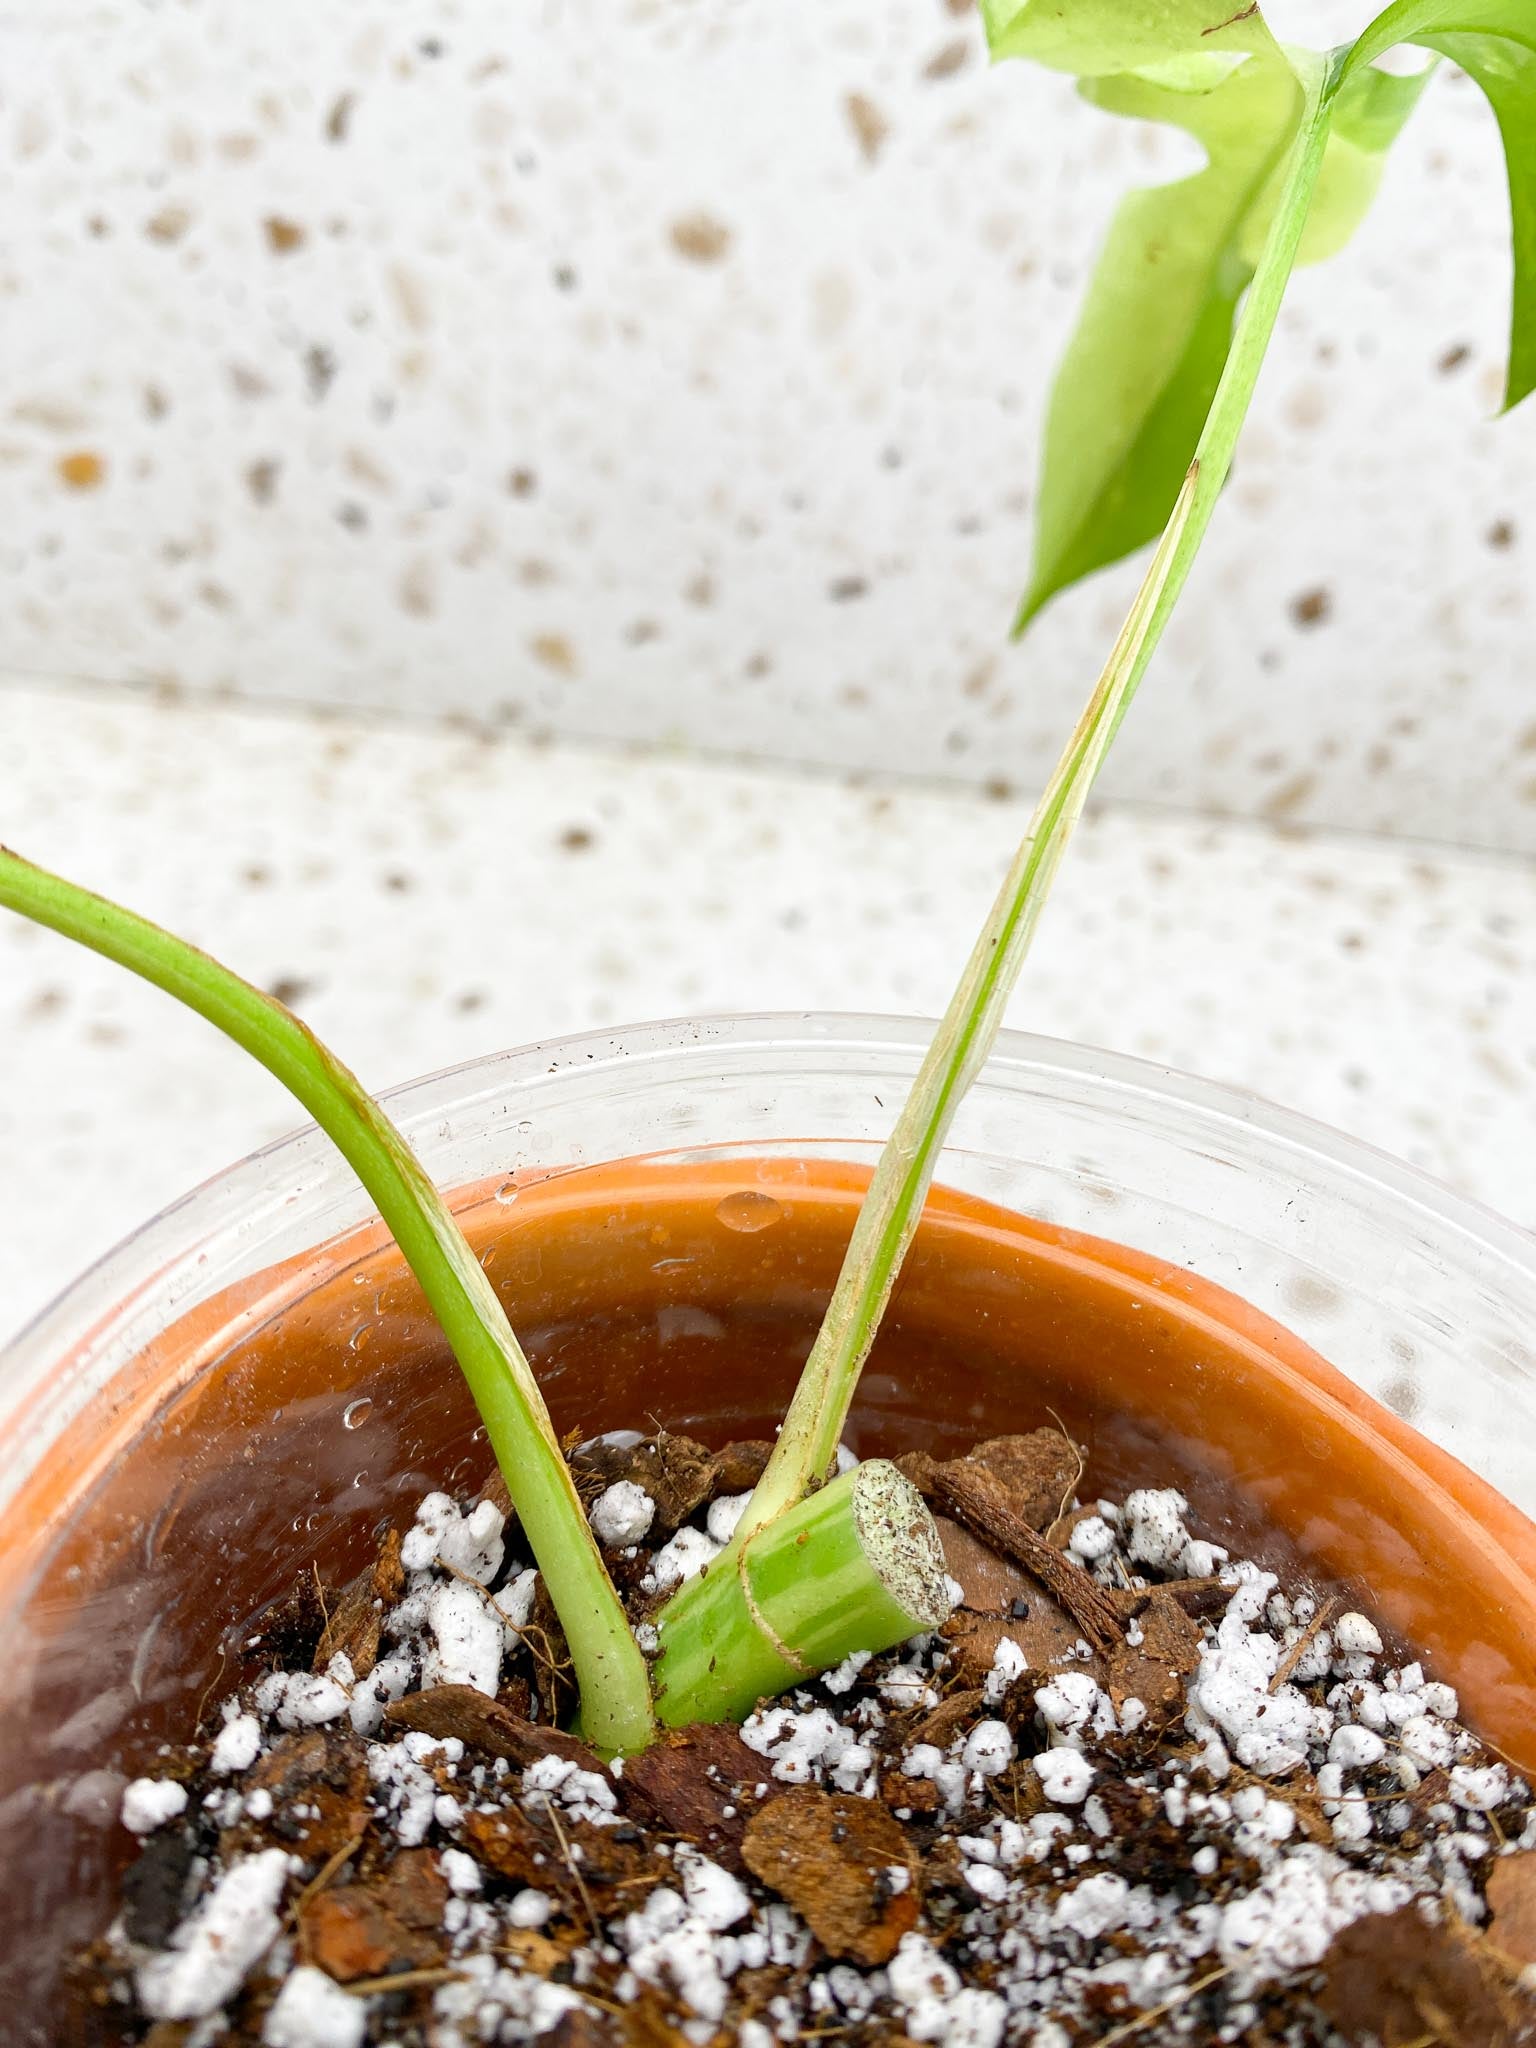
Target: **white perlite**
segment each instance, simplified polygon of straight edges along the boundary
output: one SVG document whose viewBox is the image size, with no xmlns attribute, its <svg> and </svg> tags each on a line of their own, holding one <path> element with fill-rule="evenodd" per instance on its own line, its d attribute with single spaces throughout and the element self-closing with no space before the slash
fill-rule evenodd
<svg viewBox="0 0 1536 2048">
<path fill-rule="evenodd" d="M 1406 1882 L 1355 1872 L 1329 1851 L 1308 1842 L 1288 1851 L 1252 1890 L 1223 1908 L 1216 1943 L 1220 1960 L 1256 1984 L 1288 1971 L 1310 1968 L 1320 1961 L 1335 1933 L 1367 1913 L 1389 1913 L 1409 1902 L 1413 1892 Z"/>
<path fill-rule="evenodd" d="M 813 1959 L 809 1929 L 785 1903 L 754 1903 L 755 1888 L 683 1841 L 656 1844 L 666 1881 L 570 1951 L 571 1985 L 553 1985 L 507 1955 L 509 1931 L 537 1929 L 572 1912 L 570 1897 L 529 1887 L 507 1900 L 466 1851 L 465 1818 L 509 1799 L 585 1825 L 621 1824 L 624 1775 L 551 1754 L 520 1772 L 424 1732 L 366 1745 L 375 1825 L 399 1849 L 431 1842 L 449 1892 L 442 1923 L 457 1981 L 434 1989 L 431 2033 L 440 2048 L 533 2041 L 590 1997 L 630 2002 L 648 1982 L 682 2003 L 681 2038 L 700 2048 L 729 2021 L 737 1973 L 783 1964 L 795 1979 L 737 2032 L 743 2048 L 869 2024 L 945 2048 L 1064 2047 L 1090 2019 L 1096 1987 L 1115 1987 L 1133 2009 L 1160 2009 L 1219 1961 L 1227 2019 L 1240 2029 L 1258 1992 L 1316 1964 L 1337 1932 L 1361 1915 L 1440 1900 L 1475 1926 L 1485 1918 L 1481 1879 L 1502 1845 L 1536 1850 L 1536 1813 L 1525 1787 L 1455 1724 L 1456 1694 L 1413 1663 L 1387 1668 L 1373 1623 L 1355 1612 L 1320 1630 L 1314 1594 L 1281 1591 L 1273 1577 L 1189 1536 L 1179 1493 L 1148 1488 L 1120 1509 L 1098 1501 L 1070 1554 L 1107 1584 L 1125 1584 L 1133 1543 L 1148 1574 L 1220 1576 L 1230 1595 L 1220 1619 L 1204 1621 L 1182 1729 L 1131 1762 L 1113 1739 L 1148 1721 L 1142 1700 L 1111 1698 L 1105 1666 L 1083 1642 L 1034 1674 L 1018 1644 L 1004 1636 L 983 1679 L 983 1709 L 935 1741 L 913 1741 L 900 1717 L 952 1690 L 951 1645 L 928 1633 L 879 1658 L 862 1653 L 751 1716 L 740 1735 L 763 1759 L 760 1780 L 730 1795 L 750 1807 L 786 1785 L 818 1785 L 875 1799 L 883 1769 L 930 1781 L 962 1878 L 939 1952 L 921 1920 L 884 1971 Z M 449 1551 L 485 1568 L 502 1532 L 477 1510 L 461 1516 L 442 1495 L 424 1505 L 405 1594 L 382 1619 L 388 1651 L 365 1682 L 339 1657 L 323 1673 L 277 1672 L 254 1689 L 252 1712 L 230 1700 L 196 1794 L 208 1826 L 271 1816 L 272 1795 L 231 1786 L 276 1728 L 297 1732 L 336 1721 L 375 1737 L 385 1702 L 420 1684 L 479 1681 L 488 1692 L 534 1603 L 535 1573 L 526 1571 L 498 1594 L 439 1573 Z M 232 1865 L 171 1941 L 134 1972 L 146 2017 L 200 2020 L 188 2048 L 211 2048 L 228 2003 L 259 1960 L 284 1987 L 264 2019 L 263 2048 L 362 2048 L 369 2007 L 293 1956 L 280 1920 L 284 1882 L 314 1873 L 277 1849 Z M 1195 1895 L 1128 1878 L 1114 1785 L 1123 1779 L 1189 1839 L 1171 1865 L 1202 1883 Z M 635 1565 L 653 1583 L 718 1554 L 739 1502 Z M 179 1811 L 174 1783 L 113 1780 L 111 1797 L 147 1832 Z M 991 1789 L 1022 1752 L 1050 1807 L 1017 1819 Z M 1290 1797 L 1312 1785 L 1333 1846 L 1302 1841 Z M 1446 1790 L 1429 1806 L 1410 1798 L 1429 1767 L 1447 1769 Z M 955 1964 L 967 1955 L 992 1967 L 986 1991 L 964 1982 Z M 592 1510 L 616 1534 L 637 1503 L 611 1487 L 613 1518 Z M 1269 1691 L 1282 1660 L 1299 1647 L 1291 1682 Z M 899 1864 L 884 1875 L 893 1895 L 909 1887 Z M 1257 1868 L 1233 1874 L 1226 1847 Z"/>
<path fill-rule="evenodd" d="M 1398 1740 L 1402 1752 L 1410 1761 L 1423 1770 L 1449 1766 L 1455 1755 L 1455 1738 L 1452 1730 L 1443 1723 L 1426 1715 L 1410 1718 L 1400 1728 Z"/>
<path fill-rule="evenodd" d="M 618 1935 L 635 1975 L 645 1981 L 673 1989 L 693 2013 L 715 2025 L 723 2018 L 728 1995 L 728 1978 L 739 1964 L 739 1946 L 731 1936 L 722 1937 L 674 1890 L 663 1885 L 649 1894 L 642 1908 L 623 1917 Z"/>
<path fill-rule="evenodd" d="M 905 2010 L 904 2031 L 910 2039 L 921 2042 L 945 2042 L 948 2048 L 996 2048 L 1002 2039 L 1007 2017 L 1007 2005 L 997 1993 L 962 1987 L 957 1973 L 922 1934 L 910 1933 L 902 1937 L 898 1950 L 886 1969 L 891 1998 Z"/>
<path fill-rule="evenodd" d="M 1344 1614 L 1334 1623 L 1332 1633 L 1337 1650 L 1344 1655 L 1351 1656 L 1356 1655 L 1379 1656 L 1383 1649 L 1382 1639 L 1375 1625 L 1364 1615 L 1352 1611 Z"/>
<path fill-rule="evenodd" d="M 1176 1570 L 1189 1537 L 1183 1519 L 1188 1507 L 1187 1499 L 1175 1489 L 1141 1489 L 1131 1493 L 1124 1502 L 1123 1512 L 1127 1527 L 1127 1550 L 1132 1561 L 1170 1572 Z"/>
<path fill-rule="evenodd" d="M 1102 1872 L 1087 1877 L 1060 1898 L 1056 1905 L 1055 1920 L 1057 1925 L 1068 1929 L 1085 1939 L 1095 1939 L 1126 1924 L 1132 1889 L 1123 1877 L 1111 1872 Z"/>
<path fill-rule="evenodd" d="M 470 1855 L 456 1847 L 443 1850 L 440 1861 L 443 1875 L 453 1893 L 461 1898 L 478 1893 L 482 1888 L 482 1876 L 478 1865 Z"/>
<path fill-rule="evenodd" d="M 504 1518 L 491 1502 L 482 1501 L 464 1515 L 446 1494 L 432 1493 L 422 1501 L 417 1511 L 416 1525 L 403 1540 L 400 1559 L 407 1572 L 423 1572 L 439 1560 L 484 1585 L 494 1579 L 504 1560 Z"/>
<path fill-rule="evenodd" d="M 274 1720 L 281 1729 L 294 1731 L 335 1721 L 348 1712 L 354 1675 L 345 1655 L 336 1656 L 323 1674 L 304 1672 L 277 1672 L 259 1682 L 254 1695 L 257 1711 L 264 1719 Z"/>
<path fill-rule="evenodd" d="M 404 1696 L 409 1689 L 416 1672 L 416 1660 L 410 1653 L 402 1652 L 380 1658 L 367 1678 L 354 1684 L 349 1707 L 349 1719 L 355 1732 L 366 1737 L 376 1735 L 383 1725 L 384 1705 Z"/>
<path fill-rule="evenodd" d="M 851 1653 L 841 1664 L 821 1674 L 821 1684 L 827 1692 L 835 1696 L 845 1694 L 851 1691 L 864 1667 L 871 1661 L 871 1652 L 859 1650 Z"/>
<path fill-rule="evenodd" d="M 188 1805 L 188 1795 L 184 1787 L 173 1781 L 141 1778 L 131 1782 L 124 1790 L 121 1806 L 122 1824 L 136 1835 L 146 1835 L 183 1813 Z"/>
<path fill-rule="evenodd" d="M 965 1739 L 961 1760 L 965 1768 L 984 1777 L 996 1776 L 1006 1769 L 1015 1756 L 1014 1740 L 1006 1724 L 996 1720 L 987 1720 L 977 1724 Z"/>
<path fill-rule="evenodd" d="M 873 1763 L 872 1753 L 858 1738 L 856 1731 L 822 1706 L 801 1710 L 780 1706 L 760 1710 L 742 1725 L 741 1736 L 748 1747 L 771 1760 L 772 1776 L 784 1785 L 819 1784 L 828 1780 L 840 1790 L 860 1791 Z"/>
<path fill-rule="evenodd" d="M 305 1965 L 294 1970 L 267 2014 L 260 2037 L 267 2048 L 361 2048 L 368 2027 L 367 2001 L 349 1993 L 319 1969 Z"/>
<path fill-rule="evenodd" d="M 591 1525 L 600 1542 L 609 1547 L 620 1549 L 641 1542 L 649 1532 L 655 1515 L 655 1503 L 642 1487 L 631 1481 L 618 1481 L 607 1487 L 594 1501 L 590 1513 Z"/>
<path fill-rule="evenodd" d="M 1078 1750 L 1064 1747 L 1046 1751 L 1031 1760 L 1046 1797 L 1058 1804 L 1069 1805 L 1079 1804 L 1086 1798 L 1096 1770 Z"/>
<path fill-rule="evenodd" d="M 514 1966 L 499 1967 L 494 1956 L 470 1955 L 455 1963 L 463 1980 L 442 1986 L 434 1995 L 433 2010 L 442 2027 L 432 2035 L 445 2046 L 471 2040 L 526 2041 L 552 2030 L 565 2013 L 584 2007 L 579 1993 L 531 1975 Z M 467 2034 L 458 2033 L 459 2021 L 472 2030 Z"/>
<path fill-rule="evenodd" d="M 145 1961 L 134 1973 L 135 1990 L 145 2014 L 153 2019 L 185 2020 L 203 2018 L 218 2009 L 238 1990 L 247 1972 L 265 1952 L 280 1932 L 278 1908 L 291 1863 L 285 1851 L 270 1849 L 233 1863 L 190 1916 L 174 1931 L 169 1948 Z"/>
<path fill-rule="evenodd" d="M 1086 1518 L 1075 1527 L 1070 1538 L 1069 1548 L 1072 1555 L 1086 1564 L 1096 1563 L 1108 1556 L 1115 1546 L 1117 1535 L 1101 1515 L 1095 1515 Z"/>
<path fill-rule="evenodd" d="M 1089 1734 L 1103 1736 L 1115 1731 L 1116 1719 L 1112 1702 L 1090 1674 L 1068 1670 L 1035 1691 L 1034 1697 L 1037 1710 L 1046 1726 L 1057 1736 L 1077 1745 Z"/>
<path fill-rule="evenodd" d="M 553 1754 L 539 1759 L 525 1769 L 522 1780 L 525 1804 L 532 1810 L 540 1810 L 558 1803 L 574 1818 L 598 1825 L 612 1825 L 618 1821 L 616 1794 L 607 1778 L 579 1767 L 574 1761 Z"/>
<path fill-rule="evenodd" d="M 1009 1689 L 1027 1670 L 1028 1664 L 1024 1653 L 1016 1641 L 1006 1635 L 998 1643 L 990 1669 L 984 1682 L 984 1699 L 987 1706 L 998 1706 L 1003 1702 Z"/>
<path fill-rule="evenodd" d="M 422 1666 L 422 1690 L 444 1685 L 467 1685 L 494 1698 L 497 1691 L 503 1647 L 503 1624 L 485 1597 L 471 1586 L 452 1580 L 434 1585 L 425 1598 L 425 1620 L 433 1641 Z"/>
<path fill-rule="evenodd" d="M 1254 1628 L 1276 1583 L 1274 1575 L 1242 1565 L 1238 1585 L 1215 1632 L 1215 1641 L 1205 1643 L 1191 1688 L 1186 1724 L 1197 1739 L 1219 1733 L 1222 1740 L 1205 1740 L 1205 1763 L 1215 1776 L 1223 1776 L 1228 1768 L 1226 1747 L 1243 1767 L 1264 1776 L 1288 1773 L 1306 1762 L 1310 1743 L 1327 1739 L 1332 1721 L 1325 1710 L 1314 1708 L 1297 1686 L 1289 1682 L 1269 1690 L 1282 1654 L 1275 1637 Z"/>
<path fill-rule="evenodd" d="M 694 1577 L 714 1560 L 723 1546 L 702 1531 L 684 1526 L 655 1555 L 652 1567 L 657 1590 L 667 1590 Z"/>
<path fill-rule="evenodd" d="M 419 1846 L 434 1822 L 438 1788 L 423 1763 L 436 1754 L 450 1762 L 462 1757 L 462 1744 L 456 1739 L 441 1740 L 413 1731 L 391 1745 L 372 1745 L 368 1752 L 368 1773 L 377 1791 L 382 1814 L 391 1816 L 398 1841 L 405 1847 Z"/>
<path fill-rule="evenodd" d="M 729 1543 L 751 1499 L 749 1491 L 732 1496 L 721 1496 L 710 1505 L 706 1518 L 706 1526 L 709 1537 L 721 1547 Z"/>
<path fill-rule="evenodd" d="M 735 1876 L 706 1856 L 679 1848 L 676 1861 L 683 1883 L 684 1896 L 691 1911 L 712 1931 L 720 1933 L 752 1915 L 752 1901 L 744 1887 Z"/>
<path fill-rule="evenodd" d="M 261 1749 L 261 1732 L 259 1722 L 254 1714 L 237 1712 L 228 1716 L 214 1744 L 210 1758 L 210 1768 L 215 1774 L 226 1775 L 242 1773 L 253 1764 Z"/>
</svg>

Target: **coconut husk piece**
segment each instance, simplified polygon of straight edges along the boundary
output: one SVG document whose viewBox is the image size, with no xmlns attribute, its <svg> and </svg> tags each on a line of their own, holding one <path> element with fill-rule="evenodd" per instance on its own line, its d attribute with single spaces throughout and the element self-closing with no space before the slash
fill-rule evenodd
<svg viewBox="0 0 1536 2048">
<path fill-rule="evenodd" d="M 1017 1563 L 1050 1592 L 1095 1649 L 1106 1651 L 1124 1642 L 1126 1629 L 1113 1594 L 1040 1534 L 1019 1509 L 1006 1483 L 988 1465 L 970 1457 L 940 1462 L 919 1452 L 902 1460 L 903 1469 L 930 1503 Z"/>
</svg>

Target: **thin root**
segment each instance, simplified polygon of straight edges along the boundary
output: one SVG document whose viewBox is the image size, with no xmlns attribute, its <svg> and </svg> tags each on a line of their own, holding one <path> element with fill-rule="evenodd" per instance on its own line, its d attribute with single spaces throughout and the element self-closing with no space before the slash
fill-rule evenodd
<svg viewBox="0 0 1536 2048">
<path fill-rule="evenodd" d="M 1307 1625 L 1281 1661 L 1269 1683 L 1268 1690 L 1272 1695 L 1287 1681 L 1338 1605 L 1336 1596 L 1328 1596 L 1320 1605 Z"/>
<path fill-rule="evenodd" d="M 1222 1966 L 1193 1982 L 1157 2006 L 1114 2028 L 1099 2039 L 1093 2048 L 1113 2048 L 1113 2044 L 1132 2038 L 1215 1983 L 1231 1974 L 1230 1966 Z"/>
</svg>

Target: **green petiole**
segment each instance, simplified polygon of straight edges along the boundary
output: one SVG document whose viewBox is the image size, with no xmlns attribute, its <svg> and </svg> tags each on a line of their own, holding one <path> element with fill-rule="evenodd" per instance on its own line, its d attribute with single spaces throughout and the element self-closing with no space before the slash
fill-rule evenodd
<svg viewBox="0 0 1536 2048">
<path fill-rule="evenodd" d="M 540 1571 L 565 1629 L 580 1691 L 582 1733 L 604 1754 L 634 1754 L 657 1733 L 651 1676 L 602 1561 L 529 1363 L 459 1225 L 400 1133 L 355 1077 L 292 1012 L 193 946 L 132 913 L 0 848 L 0 906 L 22 913 L 128 968 L 199 1013 L 268 1069 L 310 1113 L 355 1170 L 413 1271 L 464 1373 Z M 942 1550 L 922 1499 L 894 1467 L 873 1460 L 780 1522 L 740 1568 L 713 1570 L 689 1615 L 665 1617 L 656 1675 L 661 1720 L 671 1725 L 749 1713 L 757 1701 L 861 1651 L 876 1652 L 940 1622 L 948 1611 Z"/>
<path fill-rule="evenodd" d="M 0 848 L 0 903 L 130 969 L 202 1015 L 264 1065 L 311 1114 L 355 1170 L 408 1261 L 465 1375 L 540 1570 L 566 1630 L 592 1741 L 611 1752 L 643 1749 L 654 1732 L 649 1675 L 589 1528 L 531 1368 L 484 1273 L 449 1210 L 399 1132 L 360 1083 L 289 1010 L 196 948 L 130 912 Z"/>
<path fill-rule="evenodd" d="M 1251 289 L 1186 481 L 1114 650 L 1043 795 L 881 1158 L 861 1210 L 827 1311 L 774 1451 L 737 1534 L 739 1544 L 822 1482 L 833 1460 L 859 1377 L 913 1234 L 956 1108 L 991 1049 L 1063 854 L 1097 775 L 1188 575 L 1224 482 L 1293 263 L 1327 141 L 1330 84 L 1338 69 L 1318 64 L 1304 84 L 1305 106 Z"/>
</svg>

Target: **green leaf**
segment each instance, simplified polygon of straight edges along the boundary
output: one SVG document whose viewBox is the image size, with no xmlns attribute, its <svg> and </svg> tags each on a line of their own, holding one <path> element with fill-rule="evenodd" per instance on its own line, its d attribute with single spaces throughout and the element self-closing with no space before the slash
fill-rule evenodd
<svg viewBox="0 0 1536 2048">
<path fill-rule="evenodd" d="M 1341 95 L 1369 64 L 1399 43 L 1411 43 L 1430 50 L 1460 66 L 1483 90 L 1498 122 L 1506 158 L 1510 201 L 1513 278 L 1510 347 L 1503 409 L 1511 409 L 1536 387 L 1536 4 L 1531 0 L 1398 0 L 1367 29 L 1344 58 L 1339 75 Z"/>
<path fill-rule="evenodd" d="M 1046 419 L 1030 580 L 1013 629 L 1018 634 L 1059 590 L 1141 547 L 1160 531 L 1176 496 L 1230 346 L 1237 309 L 1270 225 L 1278 183 L 1300 115 L 1302 79 L 1318 76 L 1321 58 L 1279 49 L 1256 7 L 1236 11 L 1201 0 L 1162 0 L 1139 6 L 1108 0 L 984 0 L 983 10 L 994 57 L 1018 56 L 1076 73 L 1082 95 L 1107 111 L 1178 126 L 1203 146 L 1207 165 L 1189 178 L 1129 196 L 1116 215 L 1054 385 Z M 1338 252 L 1363 217 L 1380 182 L 1384 155 L 1423 91 L 1430 69 L 1404 78 L 1375 70 L 1368 57 L 1329 76 L 1332 128 L 1298 262 L 1315 262 Z M 1495 8 L 1529 6 L 1529 0 L 1489 0 Z"/>
<path fill-rule="evenodd" d="M 1038 492 L 1031 582 L 1014 626 L 1019 633 L 1055 592 L 1142 546 L 1161 530 L 1177 494 L 1228 353 L 1239 299 L 1254 274 L 1243 231 L 1292 140 L 1301 103 L 1301 87 L 1287 63 L 1254 59 L 1226 72 L 1214 86 L 1193 93 L 1129 72 L 1083 80 L 1083 93 L 1107 111 L 1180 126 L 1206 148 L 1208 166 L 1184 180 L 1129 195 L 1117 212 L 1052 391 Z"/>
<path fill-rule="evenodd" d="M 1388 149 L 1410 116 L 1437 66 L 1432 62 L 1410 75 L 1394 75 L 1366 66 L 1344 78 L 1332 98 L 1329 141 L 1297 257 L 1298 264 L 1317 263 L 1339 252 L 1363 219 L 1379 187 Z M 1263 195 L 1244 225 L 1244 249 L 1256 258 L 1267 231 L 1274 201 L 1272 188 Z"/>
<path fill-rule="evenodd" d="M 1083 78 L 1138 71 L 1195 58 L 1227 59 L 1251 55 L 1278 56 L 1278 51 L 1257 4 L 1232 6 L 1228 0 L 1153 0 L 1153 4 L 1135 4 L 1135 0 L 982 0 L 982 16 L 993 59 L 1021 56 Z"/>
</svg>

